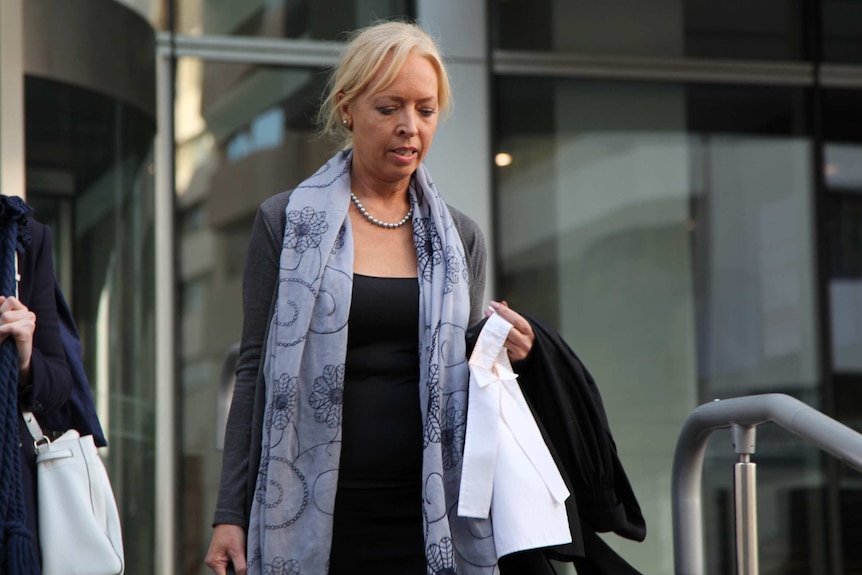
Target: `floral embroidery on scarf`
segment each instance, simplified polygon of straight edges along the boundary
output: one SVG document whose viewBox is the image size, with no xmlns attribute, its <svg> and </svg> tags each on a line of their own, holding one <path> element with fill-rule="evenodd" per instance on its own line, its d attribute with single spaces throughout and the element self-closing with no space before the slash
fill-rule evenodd
<svg viewBox="0 0 862 575">
<path fill-rule="evenodd" d="M 441 433 L 441 426 L 439 417 L 440 411 L 440 393 L 438 372 L 439 368 L 437 364 L 431 364 L 429 371 L 429 380 L 427 384 L 428 391 L 427 412 L 423 436 L 423 449 L 430 443 L 436 443 L 440 441 Z"/>
<path fill-rule="evenodd" d="M 414 244 L 415 244 L 419 268 L 424 279 L 429 282 L 433 279 L 433 267 L 442 263 L 442 243 L 434 222 L 429 218 L 418 218 L 414 220 Z"/>
<path fill-rule="evenodd" d="M 451 469 L 461 462 L 464 447 L 466 426 L 466 413 L 457 401 L 451 400 L 443 416 L 442 429 L 440 440 L 442 448 L 443 464 L 443 469 Z"/>
<path fill-rule="evenodd" d="M 301 210 L 288 211 L 285 228 L 284 249 L 292 249 L 301 254 L 309 249 L 318 247 L 322 239 L 322 235 L 327 231 L 329 226 L 326 222 L 326 213 L 322 211 L 316 211 L 308 205 Z"/>
<path fill-rule="evenodd" d="M 430 574 L 435 575 L 456 575 L 457 571 L 454 553 L 454 547 L 451 538 L 447 537 L 443 537 L 438 544 L 433 543 L 427 547 L 426 554 L 427 566 Z"/>
<path fill-rule="evenodd" d="M 345 364 L 337 365 L 326 365 L 323 375 L 314 380 L 314 389 L 309 398 L 309 403 L 315 410 L 315 420 L 319 423 L 324 423 L 332 429 L 341 425 Z"/>
<path fill-rule="evenodd" d="M 273 427 L 279 430 L 284 430 L 293 419 L 295 411 L 297 391 L 296 389 L 297 377 L 291 377 L 287 374 L 282 374 L 277 380 L 273 396 L 273 400 L 267 415 L 266 422 L 267 427 Z"/>
</svg>

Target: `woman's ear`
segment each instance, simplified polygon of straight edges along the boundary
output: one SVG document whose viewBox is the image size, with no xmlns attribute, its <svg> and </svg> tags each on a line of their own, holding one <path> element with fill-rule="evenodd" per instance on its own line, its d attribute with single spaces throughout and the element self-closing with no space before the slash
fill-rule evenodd
<svg viewBox="0 0 862 575">
<path fill-rule="evenodd" d="M 345 95 L 343 92 L 339 92 L 336 96 L 341 117 L 341 123 L 348 131 L 352 130 L 352 119 L 350 111 L 350 103 L 345 101 Z"/>
<path fill-rule="evenodd" d="M 343 117 L 349 114 L 349 103 L 345 102 L 346 96 L 344 92 L 338 92 L 336 95 L 336 100 L 340 111 Z"/>
</svg>

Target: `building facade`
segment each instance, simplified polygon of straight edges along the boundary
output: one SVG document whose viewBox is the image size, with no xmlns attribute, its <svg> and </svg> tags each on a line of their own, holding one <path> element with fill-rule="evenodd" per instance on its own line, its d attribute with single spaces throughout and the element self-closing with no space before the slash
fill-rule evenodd
<svg viewBox="0 0 862 575">
<path fill-rule="evenodd" d="M 223 431 L 242 321 L 241 278 L 251 226 L 259 202 L 304 180 L 334 149 L 316 136 L 313 118 L 328 68 L 336 61 L 345 32 L 379 19 L 413 18 L 441 41 L 456 98 L 454 113 L 440 128 L 427 162 L 446 201 L 472 216 L 485 231 L 491 254 L 487 295 L 547 320 L 565 336 L 599 383 L 621 457 L 649 522 L 647 541 L 606 540 L 648 575 L 673 572 L 670 480 L 674 447 L 682 422 L 697 405 L 715 399 L 765 392 L 789 393 L 855 429 L 862 427 L 862 17 L 862 4 L 854 0 L 779 0 L 712 2 L 701 0 L 141 0 L 1 0 L 0 5 L 0 193 L 24 195 L 55 233 L 56 267 L 81 328 L 86 362 L 111 446 L 103 452 L 116 490 L 125 530 L 129 574 L 202 575 L 218 485 Z M 758 435 L 760 563 L 763 574 L 861 574 L 862 481 L 857 473 L 776 427 L 762 426 Z M 703 480 L 708 573 L 719 575 L 733 570 L 732 466 L 735 460 L 729 433 L 716 433 L 711 441 Z"/>
</svg>

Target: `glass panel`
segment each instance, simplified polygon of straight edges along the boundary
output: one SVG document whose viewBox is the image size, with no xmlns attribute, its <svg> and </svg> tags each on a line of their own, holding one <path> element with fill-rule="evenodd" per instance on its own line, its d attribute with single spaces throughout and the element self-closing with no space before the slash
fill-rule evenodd
<svg viewBox="0 0 862 575">
<path fill-rule="evenodd" d="M 862 92 L 854 90 L 831 90 L 823 93 L 824 142 L 824 180 L 828 193 L 825 198 L 827 255 L 829 263 L 829 278 L 831 306 L 833 361 L 836 372 L 862 372 L 862 130 L 858 122 L 850 122 L 849 118 L 862 117 Z"/>
<path fill-rule="evenodd" d="M 822 0 L 822 57 L 824 61 L 838 63 L 862 63 L 862 4 L 857 0 Z"/>
<path fill-rule="evenodd" d="M 857 123 L 846 119 L 862 115 L 862 92 L 855 90 L 824 91 L 822 114 L 824 121 L 824 180 L 827 193 L 824 199 L 826 253 L 828 258 L 832 332 L 833 367 L 836 373 L 833 390 L 836 419 L 862 433 L 862 318 L 862 210 L 862 129 Z M 862 552 L 858 544 L 860 535 L 858 518 L 862 512 L 862 474 L 844 466 L 838 466 L 839 480 L 838 500 L 840 512 L 841 546 L 845 574 L 862 574 Z"/>
<path fill-rule="evenodd" d="M 67 84 L 28 76 L 25 81 L 27 195 L 37 218 L 51 226 L 54 233 L 55 264 L 81 334 L 85 364 L 109 447 L 102 450 L 119 505 L 124 534 L 127 575 L 147 575 L 154 572 L 154 478 L 155 426 L 154 219 L 153 215 L 154 193 L 152 149 L 156 123 L 136 109 L 109 97 Z"/>
<path fill-rule="evenodd" d="M 259 204 L 269 196 L 290 188 L 311 175 L 335 150 L 329 142 L 316 137 L 312 120 L 325 76 L 319 70 L 275 68 L 205 62 L 193 59 L 179 59 L 177 70 L 176 121 L 176 185 L 180 287 L 179 312 L 181 333 L 179 339 L 183 479 L 181 483 L 183 574 L 208 574 L 202 560 L 208 547 L 220 476 L 221 455 L 217 450 L 221 445 L 223 414 L 230 396 L 232 380 L 221 378 L 232 373 L 242 325 L 241 284 L 251 226 Z"/>
<path fill-rule="evenodd" d="M 692 185 L 692 244 L 694 252 L 698 323 L 698 372 L 704 400 L 763 391 L 794 392 L 815 387 L 817 379 L 813 262 L 813 225 L 810 199 L 814 176 L 811 167 L 812 154 L 805 113 L 806 99 L 802 91 L 779 88 L 745 88 L 693 85 L 688 87 L 688 127 L 693 136 L 690 149 Z"/>
<path fill-rule="evenodd" d="M 517 309 L 536 314 L 556 324 L 596 378 L 602 390 L 617 445 L 653 533 L 672 533 L 670 490 L 673 451 L 682 422 L 697 404 L 714 398 L 769 391 L 791 393 L 816 406 L 817 374 L 812 223 L 811 219 L 812 151 L 805 119 L 806 93 L 796 89 L 503 77 L 497 79 L 497 153 L 510 154 L 511 164 L 496 167 L 500 293 Z M 800 529 L 822 528 L 819 503 L 794 494 L 819 489 L 822 480 L 816 451 L 804 449 L 780 430 L 760 433 L 757 458 L 765 463 L 759 478 L 762 571 L 778 573 L 791 557 L 810 566 L 809 572 L 824 572 L 819 553 L 795 549 Z M 718 560 L 732 552 L 732 540 L 722 527 L 729 512 L 726 493 L 734 456 L 729 440 L 712 441 L 705 473 L 709 478 L 704 492 L 711 573 L 731 572 Z M 634 545 L 612 537 L 613 544 L 644 573 L 673 572 L 670 535 Z M 815 524 L 785 521 L 791 509 Z"/>
<path fill-rule="evenodd" d="M 710 0 L 652 0 L 648 2 L 633 0 L 494 0 L 491 4 L 493 27 L 493 44 L 495 48 L 511 50 L 533 50 L 594 55 L 653 57 L 742 58 L 768 60 L 795 60 L 808 58 L 807 35 L 804 25 L 808 3 L 803 0 L 763 0 L 756 2 L 737 0 L 718 2 Z"/>
<path fill-rule="evenodd" d="M 200 35 L 225 35 L 332 40 L 342 40 L 344 33 L 369 24 L 378 19 L 409 18 L 414 16 L 413 2 L 409 0 L 355 0 L 346 2 L 342 0 L 247 0 L 240 2 L 229 0 L 176 0 L 176 31 L 183 34 Z"/>
</svg>

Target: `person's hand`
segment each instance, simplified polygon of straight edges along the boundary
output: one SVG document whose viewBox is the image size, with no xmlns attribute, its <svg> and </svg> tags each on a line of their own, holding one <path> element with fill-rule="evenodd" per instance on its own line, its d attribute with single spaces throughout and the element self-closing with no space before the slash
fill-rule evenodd
<svg viewBox="0 0 862 575">
<path fill-rule="evenodd" d="M 0 343 L 4 342 L 9 336 L 13 337 L 18 351 L 19 361 L 19 378 L 25 379 L 29 376 L 33 345 L 33 340 L 36 324 L 36 315 L 26 306 L 15 297 L 0 296 Z"/>
<path fill-rule="evenodd" d="M 534 343 L 535 337 L 531 324 L 522 316 L 510 308 L 506 301 L 498 302 L 492 301 L 485 313 L 487 317 L 496 312 L 513 326 L 509 333 L 504 346 L 507 350 L 510 361 L 517 361 L 525 359 L 528 355 Z"/>
<path fill-rule="evenodd" d="M 217 575 L 226 575 L 228 564 L 232 563 L 237 575 L 245 575 L 247 568 L 245 549 L 245 533 L 243 528 L 237 525 L 227 524 L 219 524 L 215 526 L 210 546 L 205 561 L 206 565 Z"/>
<path fill-rule="evenodd" d="M 226 575 L 228 563 L 232 563 L 237 575 L 245 575 L 247 568 L 245 548 L 245 533 L 243 528 L 237 525 L 225 524 L 219 524 L 215 527 L 209 550 L 205 560 L 206 565 L 217 575 Z"/>
</svg>

